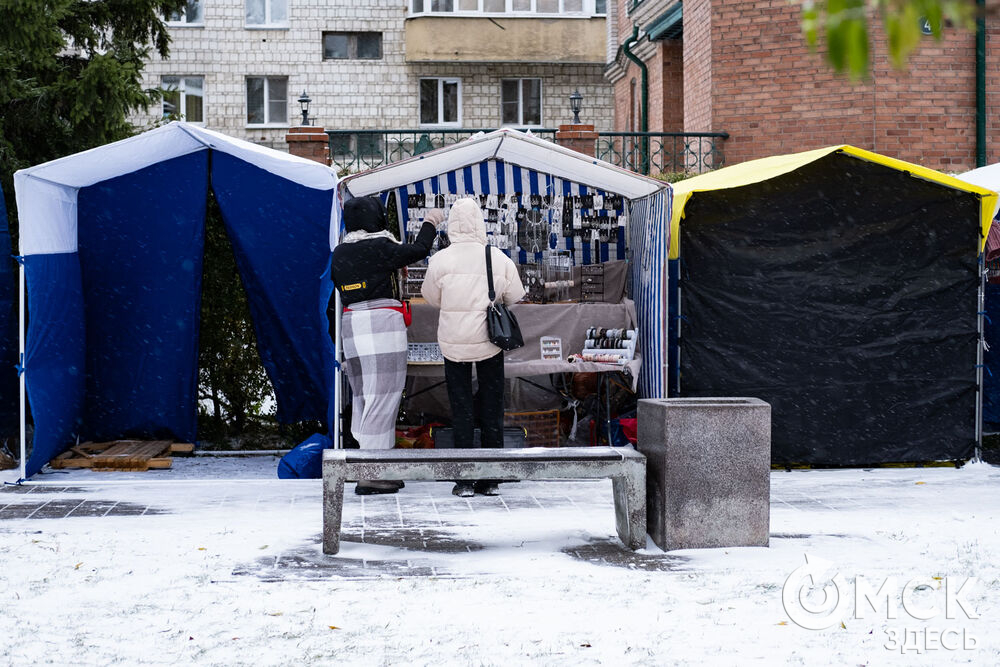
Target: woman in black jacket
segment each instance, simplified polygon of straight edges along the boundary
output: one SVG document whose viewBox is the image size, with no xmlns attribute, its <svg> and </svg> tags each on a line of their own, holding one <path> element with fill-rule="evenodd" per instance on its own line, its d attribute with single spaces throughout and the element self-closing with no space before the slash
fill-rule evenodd
<svg viewBox="0 0 1000 667">
<path fill-rule="evenodd" d="M 444 220 L 443 212 L 431 210 L 413 244 L 400 243 L 389 231 L 386 210 L 380 199 L 374 197 L 353 198 L 344 205 L 345 235 L 332 253 L 331 277 L 341 297 L 344 308 L 341 320 L 342 367 L 348 378 L 352 392 L 351 433 L 363 449 L 389 449 L 395 445 L 395 424 L 406 375 L 407 337 L 396 275 L 398 270 L 429 255 L 436 232 L 436 225 Z M 359 480 L 355 490 L 356 494 L 395 493 L 403 482 L 371 481 Z M 336 321 L 332 300 L 327 312 L 331 322 Z"/>
</svg>

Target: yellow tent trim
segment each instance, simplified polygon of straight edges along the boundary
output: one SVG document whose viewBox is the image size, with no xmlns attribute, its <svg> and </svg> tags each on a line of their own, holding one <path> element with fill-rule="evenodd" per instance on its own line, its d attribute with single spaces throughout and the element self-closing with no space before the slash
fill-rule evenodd
<svg viewBox="0 0 1000 667">
<path fill-rule="evenodd" d="M 764 181 L 793 171 L 837 151 L 871 162 L 909 173 L 913 176 L 962 191 L 981 195 L 981 237 L 979 251 L 983 250 L 998 200 L 997 193 L 928 168 L 847 145 L 840 145 L 794 154 L 775 156 L 746 162 L 704 174 L 673 184 L 669 258 L 676 259 L 679 255 L 679 228 L 686 204 L 694 193 L 740 187 Z"/>
</svg>

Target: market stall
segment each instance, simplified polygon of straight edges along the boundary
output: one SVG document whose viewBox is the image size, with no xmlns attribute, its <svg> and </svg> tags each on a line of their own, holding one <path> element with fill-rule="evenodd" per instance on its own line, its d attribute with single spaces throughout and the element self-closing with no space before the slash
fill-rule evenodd
<svg viewBox="0 0 1000 667">
<path fill-rule="evenodd" d="M 477 197 L 484 214 L 489 241 L 514 259 L 529 295 L 514 307 L 525 336 L 525 347 L 505 355 L 505 373 L 508 378 L 542 376 L 557 373 L 620 373 L 640 397 L 666 396 L 667 363 L 665 264 L 668 239 L 669 186 L 518 131 L 500 130 L 381 168 L 346 177 L 341 184 L 341 199 L 373 195 L 381 196 L 398 221 L 400 238 L 410 240 L 419 228 L 428 209 L 447 209 L 461 197 Z M 412 377 L 442 377 L 440 352 L 436 349 L 437 312 L 418 300 L 425 262 L 409 267 L 402 291 L 414 300 L 414 322 L 409 331 Z M 335 245 L 338 233 L 331 233 L 331 245 Z"/>
<path fill-rule="evenodd" d="M 677 396 L 753 396 L 772 405 L 772 461 L 785 464 L 850 465 L 968 459 L 976 449 L 982 369 L 980 282 L 980 258 L 996 205 L 997 193 L 923 167 L 849 146 L 834 147 L 747 162 L 675 184 L 670 255 L 677 293 L 672 293 L 671 306 L 679 305 L 679 365 L 670 392 Z"/>
</svg>

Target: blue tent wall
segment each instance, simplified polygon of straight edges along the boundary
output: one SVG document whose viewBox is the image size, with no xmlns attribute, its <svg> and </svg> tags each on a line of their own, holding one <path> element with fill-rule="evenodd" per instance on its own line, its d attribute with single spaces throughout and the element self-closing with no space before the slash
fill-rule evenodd
<svg viewBox="0 0 1000 667">
<path fill-rule="evenodd" d="M 30 477 L 74 440 L 79 433 L 83 414 L 85 383 L 86 378 L 84 312 L 79 255 L 75 253 L 27 255 L 24 262 L 28 293 L 29 324 L 25 353 L 26 387 L 35 429 L 31 455 L 26 464 L 26 475 Z"/>
<path fill-rule="evenodd" d="M 199 151 L 81 189 L 78 196 L 78 242 L 84 299 L 87 378 L 83 438 L 101 441 L 126 437 L 174 437 L 191 442 L 196 438 L 198 333 L 207 188 L 207 151 Z"/>
<path fill-rule="evenodd" d="M 985 291 L 985 304 L 986 318 L 984 322 L 985 341 L 989 348 L 984 354 L 983 395 L 983 429 L 988 432 L 1000 430 L 1000 285 L 987 283 Z"/>
<path fill-rule="evenodd" d="M 17 435 L 19 423 L 18 398 L 18 383 L 15 368 L 18 356 L 16 284 L 14 270 L 14 263 L 11 257 L 11 245 L 5 201 L 2 189 L 0 189 L 0 439 L 11 438 Z"/>
<path fill-rule="evenodd" d="M 322 276 L 329 264 L 329 229 L 334 190 L 317 190 L 296 184 L 223 153 L 212 151 L 212 184 L 233 248 L 241 279 L 246 290 L 262 362 L 275 390 L 278 421 L 285 423 L 326 417 L 330 381 L 324 368 L 324 358 L 332 359 L 326 317 L 317 317 L 317 303 L 321 302 Z"/>
</svg>

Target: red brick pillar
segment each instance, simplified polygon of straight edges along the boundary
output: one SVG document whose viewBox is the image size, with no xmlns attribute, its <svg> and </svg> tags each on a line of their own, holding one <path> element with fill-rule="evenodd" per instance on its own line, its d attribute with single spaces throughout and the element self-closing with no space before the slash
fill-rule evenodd
<svg viewBox="0 0 1000 667">
<path fill-rule="evenodd" d="M 598 135 L 594 125 L 580 124 L 568 124 L 564 125 L 560 125 L 556 133 L 555 138 L 556 143 L 594 158 L 596 149 L 596 142 Z"/>
<path fill-rule="evenodd" d="M 290 127 L 285 137 L 288 144 L 289 153 L 325 164 L 330 165 L 328 136 L 323 127 L 307 126 Z"/>
</svg>

